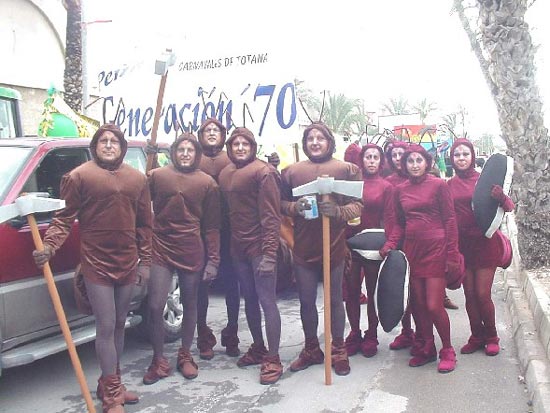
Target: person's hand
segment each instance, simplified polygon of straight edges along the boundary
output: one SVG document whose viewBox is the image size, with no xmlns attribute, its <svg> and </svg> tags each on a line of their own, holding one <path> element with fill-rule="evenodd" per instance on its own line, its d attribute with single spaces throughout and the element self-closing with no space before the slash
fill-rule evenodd
<svg viewBox="0 0 550 413">
<path fill-rule="evenodd" d="M 275 168 L 276 168 L 279 166 L 280 162 L 280 158 L 277 152 L 274 152 L 270 154 L 272 155 L 266 155 L 267 161 L 270 164 Z"/>
<path fill-rule="evenodd" d="M 43 267 L 54 255 L 55 254 L 52 247 L 51 248 L 48 244 L 44 244 L 44 248 L 42 251 L 34 250 L 32 254 L 36 265 L 40 268 L 44 268 Z"/>
<path fill-rule="evenodd" d="M 146 286 L 150 277 L 150 266 L 143 265 L 139 264 L 137 270 L 136 285 L 141 286 Z"/>
<path fill-rule="evenodd" d="M 158 153 L 158 144 L 153 145 L 149 139 L 148 138 L 146 142 L 145 153 L 148 155 L 154 155 Z"/>
<path fill-rule="evenodd" d="M 392 248 L 386 245 L 384 245 L 379 251 L 379 255 L 383 258 L 385 258 L 389 253 L 392 249 Z"/>
<path fill-rule="evenodd" d="M 319 201 L 318 204 L 318 208 L 320 213 L 326 216 L 331 217 L 337 217 L 337 216 L 339 212 L 339 208 L 336 202 L 332 200 L 326 200 L 324 201 Z"/>
<path fill-rule="evenodd" d="M 261 276 L 267 276 L 274 275 L 276 272 L 276 267 L 277 263 L 275 258 L 267 256 L 262 256 L 258 266 L 258 275 Z"/>
<path fill-rule="evenodd" d="M 296 211 L 299 215 L 304 216 L 304 211 L 307 210 L 311 210 L 311 206 L 312 207 L 307 198 L 303 197 L 301 198 L 300 198 L 296 201 L 295 206 Z"/>
<path fill-rule="evenodd" d="M 207 261 L 205 268 L 204 268 L 202 281 L 207 282 L 209 282 L 215 279 L 216 279 L 218 272 L 218 267 L 211 262 L 212 261 Z"/>
<path fill-rule="evenodd" d="M 498 204 L 503 204 L 506 200 L 506 195 L 505 195 L 502 187 L 498 185 L 493 185 L 491 191 L 491 197 L 494 199 L 500 203 Z"/>
<path fill-rule="evenodd" d="M 459 274 L 463 271 L 463 267 L 461 262 L 459 261 L 448 261 L 447 264 L 446 272 L 447 272 L 451 274 Z"/>
</svg>

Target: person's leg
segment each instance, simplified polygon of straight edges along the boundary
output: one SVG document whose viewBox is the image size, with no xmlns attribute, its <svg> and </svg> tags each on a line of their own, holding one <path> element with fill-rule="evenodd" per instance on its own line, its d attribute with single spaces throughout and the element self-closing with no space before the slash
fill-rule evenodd
<svg viewBox="0 0 550 413">
<path fill-rule="evenodd" d="M 365 278 L 365 284 L 367 292 L 367 296 L 368 300 L 367 304 L 368 326 L 368 331 L 371 332 L 371 336 L 375 338 L 377 337 L 377 328 L 379 323 L 375 303 L 375 295 L 378 278 L 378 273 L 381 262 L 377 261 L 372 261 L 368 260 L 364 266 Z"/>
<path fill-rule="evenodd" d="M 134 284 L 130 284 L 126 285 L 121 285 L 115 286 L 114 294 L 115 300 L 116 316 L 114 337 L 117 354 L 117 365 L 122 356 L 124 346 L 125 330 L 125 324 L 131 300 L 133 296 L 134 288 Z"/>
<path fill-rule="evenodd" d="M 362 272 L 362 264 L 359 257 L 353 257 L 349 271 L 344 273 L 345 280 L 342 284 L 346 287 L 344 292 L 345 300 L 345 307 L 351 330 L 345 340 L 346 350 L 349 357 L 358 353 L 361 347 L 362 341 L 362 333 L 360 327 L 360 317 L 361 311 L 360 304 Z"/>
<path fill-rule="evenodd" d="M 197 303 L 197 327 L 199 328 L 207 326 L 207 314 L 209 303 L 209 291 L 210 283 L 201 281 L 198 288 Z"/>
<path fill-rule="evenodd" d="M 148 293 L 147 297 L 148 301 L 147 313 L 149 333 L 149 339 L 152 345 L 153 351 L 153 356 L 152 361 L 148 369 L 143 378 L 143 383 L 147 385 L 153 384 L 163 378 L 167 377 L 171 372 L 170 364 L 163 354 L 165 332 L 164 327 L 164 319 L 163 314 L 170 288 L 172 284 L 173 276 L 172 270 L 157 264 L 152 264 L 150 276 L 148 284 Z"/>
<path fill-rule="evenodd" d="M 207 315 L 209 303 L 209 296 L 210 282 L 205 282 L 201 280 L 199 283 L 197 297 L 197 346 L 199 350 L 201 359 L 209 360 L 214 357 L 213 347 L 216 345 L 217 341 L 212 331 L 207 324 Z"/>
<path fill-rule="evenodd" d="M 254 269 L 249 261 L 234 260 L 234 268 L 236 269 L 239 279 L 240 289 L 245 301 L 245 312 L 248 324 L 254 343 L 263 345 L 264 341 L 261 326 L 261 312 L 258 297 L 256 290 L 254 276 Z"/>
<path fill-rule="evenodd" d="M 482 318 L 478 298 L 476 282 L 477 274 L 478 271 L 467 268 L 463 282 L 463 287 L 465 298 L 465 305 L 470 325 L 471 333 L 468 341 L 461 349 L 461 354 L 470 354 L 485 346 L 485 341 Z"/>
<path fill-rule="evenodd" d="M 433 323 L 428 310 L 427 301 L 427 292 L 426 279 L 422 278 L 412 278 L 410 281 L 412 301 L 413 302 L 412 311 L 416 322 L 417 330 L 421 334 L 422 340 L 415 342 L 415 346 L 411 352 L 412 357 L 409 362 L 409 366 L 413 367 L 417 367 L 436 360 L 437 354 L 433 333 Z M 443 303 L 441 296 L 441 306 Z"/>
<path fill-rule="evenodd" d="M 183 308 L 183 312 L 181 346 L 178 352 L 178 359 L 177 361 L 178 369 L 186 379 L 191 379 L 197 377 L 198 373 L 198 367 L 190 354 L 190 350 L 197 322 L 197 303 L 198 289 L 202 274 L 198 272 L 186 272 L 179 270 L 178 275 L 180 290 L 180 300 Z"/>
<path fill-rule="evenodd" d="M 343 341 L 344 335 L 346 315 L 342 297 L 342 289 L 341 287 L 342 283 L 344 263 L 332 269 L 331 270 L 331 329 L 333 340 Z"/>
<path fill-rule="evenodd" d="M 116 374 L 117 358 L 117 349 L 115 343 L 115 335 L 116 313 L 114 293 L 114 287 L 96 284 L 84 278 L 87 293 L 96 321 L 96 333 L 95 348 L 101 371 L 104 377 Z"/>
<path fill-rule="evenodd" d="M 221 333 L 221 345 L 226 347 L 226 354 L 232 357 L 236 357 L 240 355 L 239 343 L 239 339 L 237 334 L 238 330 L 238 320 L 240 308 L 240 296 L 238 276 L 233 266 L 229 245 L 229 236 L 222 231 L 220 253 L 221 257 L 218 277 L 220 278 L 224 290 L 227 316 L 227 324 Z"/>
<path fill-rule="evenodd" d="M 476 293 L 482 321 L 483 321 L 486 347 L 485 351 L 487 355 L 493 356 L 499 353 L 499 340 L 496 328 L 495 309 L 491 294 L 491 290 L 494 278 L 496 268 L 484 268 L 476 271 Z"/>
</svg>

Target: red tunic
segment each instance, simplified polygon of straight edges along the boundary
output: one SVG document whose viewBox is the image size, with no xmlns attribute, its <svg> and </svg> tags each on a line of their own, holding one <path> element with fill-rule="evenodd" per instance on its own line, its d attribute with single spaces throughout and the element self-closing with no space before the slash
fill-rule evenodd
<svg viewBox="0 0 550 413">
<path fill-rule="evenodd" d="M 285 215 L 294 217 L 294 258 L 297 263 L 311 268 L 322 264 L 322 219 L 305 220 L 301 215 L 295 215 L 294 200 L 292 189 L 312 181 L 323 175 L 327 175 L 338 180 L 358 181 L 362 180 L 361 172 L 357 166 L 352 164 L 331 158 L 324 162 L 318 163 L 307 160 L 289 166 L 282 171 L 282 188 L 281 192 L 282 200 L 282 210 Z M 339 204 L 339 218 L 331 217 L 330 221 L 331 259 L 331 268 L 337 267 L 345 260 L 345 234 L 347 221 L 360 216 L 363 201 L 337 194 L 330 195 Z"/>
<path fill-rule="evenodd" d="M 387 245 L 391 248 L 396 248 L 400 239 L 404 237 L 403 251 L 406 255 L 410 265 L 410 276 L 421 278 L 444 278 L 447 260 L 457 261 L 459 252 L 458 247 L 458 234 L 454 209 L 452 199 L 446 181 L 428 174 L 426 174 L 419 178 L 412 178 L 395 188 L 396 225 L 393 226 L 390 238 Z"/>
<path fill-rule="evenodd" d="M 190 272 L 198 272 L 205 266 L 205 257 L 215 265 L 219 265 L 220 192 L 218 186 L 212 177 L 199 170 L 186 173 L 177 170 L 172 165 L 150 171 L 149 182 L 155 215 L 153 229 L 153 262 L 169 268 L 175 268 Z"/>
<path fill-rule="evenodd" d="M 393 172 L 393 173 L 385 178 L 388 182 L 389 182 L 394 186 L 396 186 L 405 182 L 408 180 L 407 176 L 399 173 L 400 172 Z"/>
<path fill-rule="evenodd" d="M 459 235 L 459 245 L 460 251 L 464 256 L 465 262 L 465 266 L 470 269 L 489 268 L 499 266 L 502 260 L 499 243 L 496 237 L 490 239 L 485 237 L 481 230 L 477 226 L 472 208 L 472 199 L 476 184 L 480 174 L 474 170 L 470 170 L 465 173 L 458 172 L 455 176 L 448 181 L 448 184 L 454 204 L 457 220 Z M 508 198 L 504 209 L 507 211 L 513 210 L 514 206 L 512 201 Z"/>
<path fill-rule="evenodd" d="M 222 170 L 219 177 L 219 184 L 225 199 L 228 205 L 231 230 L 231 249 L 233 256 L 245 259 L 251 259 L 263 255 L 276 259 L 279 243 L 281 220 L 280 197 L 280 178 L 278 173 L 273 167 L 262 161 L 255 159 L 241 168 L 232 163 Z"/>
<path fill-rule="evenodd" d="M 55 217 L 47 231 L 44 241 L 56 250 L 62 245 L 69 233 L 74 220 L 78 218 L 80 227 L 82 274 L 95 283 L 109 285 L 114 281 L 123 284 L 134 283 L 138 259 L 145 265 L 151 265 L 151 222 L 152 218 L 150 194 L 145 175 L 126 164 L 121 164 L 119 168 L 112 171 L 100 167 L 93 161 L 88 161 L 64 176 L 61 183 L 61 198 L 66 201 L 66 207 L 56 213 Z"/>
</svg>

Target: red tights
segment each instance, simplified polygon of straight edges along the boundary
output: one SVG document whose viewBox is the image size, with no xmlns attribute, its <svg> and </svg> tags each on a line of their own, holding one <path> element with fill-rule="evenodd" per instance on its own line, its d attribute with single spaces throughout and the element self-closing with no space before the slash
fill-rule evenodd
<svg viewBox="0 0 550 413">
<path fill-rule="evenodd" d="M 441 340 L 443 348 L 451 347 L 450 330 L 450 324 L 447 312 L 444 307 L 444 302 L 446 282 L 445 278 L 411 278 L 411 291 L 413 298 L 413 314 L 416 314 L 415 319 L 417 326 L 417 331 L 419 331 L 423 339 L 430 340 L 433 336 L 433 326 L 435 325 Z"/>
<path fill-rule="evenodd" d="M 378 273 L 381 262 L 370 260 L 361 260 L 353 259 L 350 272 L 345 284 L 346 290 L 346 299 L 345 306 L 350 326 L 353 331 L 360 331 L 360 317 L 361 311 L 360 306 L 361 284 L 361 270 L 363 270 L 365 275 L 365 284 L 367 292 L 368 303 L 367 304 L 368 330 L 373 337 L 376 337 L 376 332 L 379 320 L 376 312 L 374 295 L 376 288 L 378 277 Z"/>
<path fill-rule="evenodd" d="M 466 308 L 469 319 L 472 335 L 479 338 L 491 338 L 497 336 L 495 317 L 495 308 L 491 296 L 491 290 L 494 278 L 496 268 L 471 269 L 467 269 L 463 284 Z"/>
</svg>

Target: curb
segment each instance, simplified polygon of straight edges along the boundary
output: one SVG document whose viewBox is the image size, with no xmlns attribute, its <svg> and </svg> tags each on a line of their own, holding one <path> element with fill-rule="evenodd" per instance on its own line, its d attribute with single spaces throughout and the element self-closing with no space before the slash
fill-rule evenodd
<svg viewBox="0 0 550 413">
<path fill-rule="evenodd" d="M 528 271 L 521 269 L 521 260 L 517 243 L 517 227 L 512 214 L 507 214 L 505 225 L 511 241 L 513 250 L 513 261 L 511 266 L 503 272 L 505 299 L 511 315 L 512 323 L 512 335 L 518 350 L 518 357 L 532 403 L 534 413 L 550 413 L 550 300 L 541 286 Z"/>
</svg>

